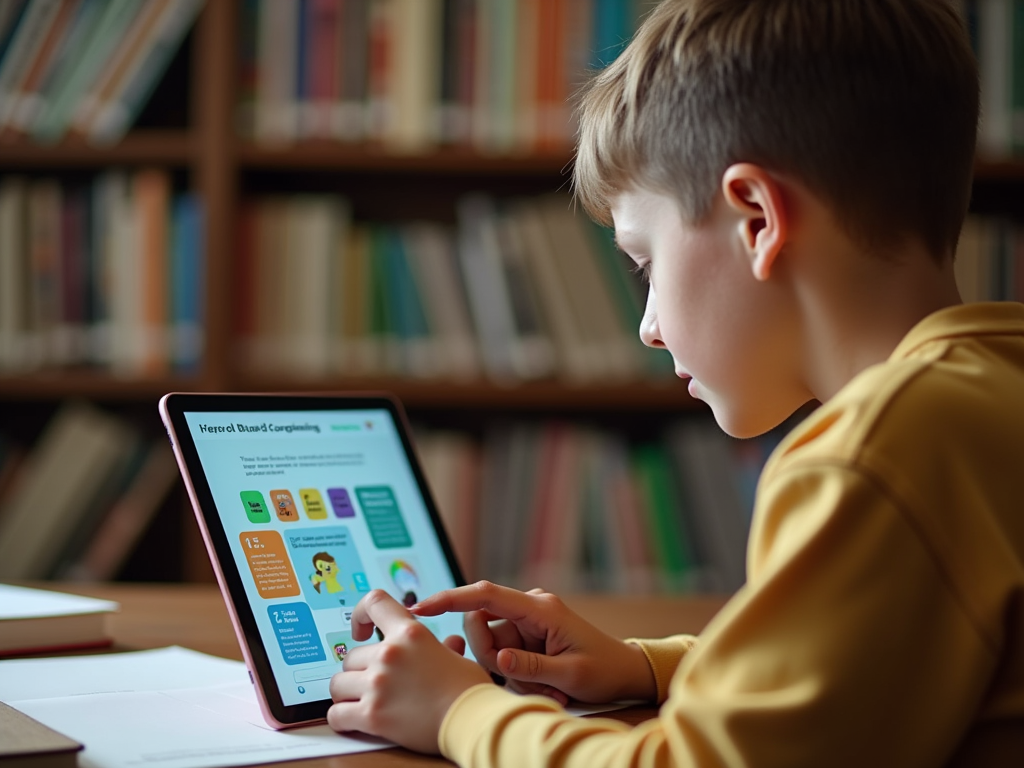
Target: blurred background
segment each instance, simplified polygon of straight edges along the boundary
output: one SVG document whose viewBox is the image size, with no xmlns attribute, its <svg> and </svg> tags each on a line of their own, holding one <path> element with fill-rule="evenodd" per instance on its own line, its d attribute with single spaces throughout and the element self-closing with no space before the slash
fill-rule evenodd
<svg viewBox="0 0 1024 768">
<path fill-rule="evenodd" d="M 0 579 L 212 581 L 212 572 L 155 408 L 167 391 L 391 391 L 406 404 L 435 496 L 467 576 L 564 591 L 729 593 L 742 583 L 744 548 L 757 474 L 788 425 L 762 438 L 741 442 L 726 437 L 674 376 L 668 354 L 645 349 L 636 335 L 646 290 L 609 237 L 573 206 L 568 190 L 575 127 L 571 97 L 581 83 L 616 57 L 654 1 L 619 0 L 0 0 Z M 984 110 L 972 208 L 958 255 L 958 279 L 966 300 L 1024 298 L 1024 242 L 1019 225 L 1024 186 L 1024 4 L 1018 0 L 960 2 L 981 64 Z M 34 546 L 32 571 L 5 570 L 4 552 Z M 9 535 L 34 520 L 32 540 Z"/>
</svg>

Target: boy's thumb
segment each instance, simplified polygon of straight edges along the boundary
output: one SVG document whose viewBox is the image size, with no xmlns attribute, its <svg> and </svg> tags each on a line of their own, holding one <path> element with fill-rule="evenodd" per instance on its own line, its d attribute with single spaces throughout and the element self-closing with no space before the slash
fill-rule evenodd
<svg viewBox="0 0 1024 768">
<path fill-rule="evenodd" d="M 527 681 L 553 684 L 558 681 L 548 679 L 555 670 L 551 669 L 551 658 L 545 655 L 522 650 L 505 648 L 501 650 L 497 656 L 499 671 L 506 677 L 520 681 Z"/>
</svg>

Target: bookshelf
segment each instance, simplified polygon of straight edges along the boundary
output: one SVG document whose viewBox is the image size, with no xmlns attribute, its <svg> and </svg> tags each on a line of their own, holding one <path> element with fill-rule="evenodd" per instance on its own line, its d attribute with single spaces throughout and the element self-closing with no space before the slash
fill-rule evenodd
<svg viewBox="0 0 1024 768">
<path fill-rule="evenodd" d="M 204 342 L 201 363 L 192 374 L 124 375 L 86 368 L 56 368 L 23 373 L 0 373 L 0 423 L 26 442 L 40 432 L 47 416 L 68 400 L 89 400 L 126 417 L 152 437 L 161 434 L 154 403 L 167 391 L 391 391 L 405 403 L 413 419 L 435 429 L 456 428 L 481 439 L 491 421 L 543 423 L 563 418 L 642 438 L 657 434 L 670 422 L 708 415 L 676 380 L 567 383 L 556 380 L 526 381 L 505 385 L 482 378 L 470 381 L 384 376 L 283 376 L 251 371 L 239 364 L 234 288 L 239 247 L 236 223 L 246 200 L 269 194 L 337 193 L 350 199 L 356 220 L 407 220 L 420 217 L 451 224 L 457 201 L 468 192 L 483 191 L 500 198 L 549 193 L 566 187 L 572 151 L 568 145 L 545 145 L 538 150 L 497 153 L 450 145 L 415 153 L 395 152 L 378 142 L 348 143 L 311 139 L 274 146 L 241 136 L 236 132 L 243 0 L 208 0 L 134 129 L 117 144 L 102 147 L 67 138 L 54 145 L 0 141 L 0 176 L 78 177 L 112 168 L 135 170 L 156 167 L 172 173 L 176 186 L 196 194 L 204 206 Z M 183 493 L 178 492 L 162 507 L 157 524 L 139 549 L 144 553 L 160 552 L 159 567 L 184 580 L 208 580 L 211 575 Z M 1012 214 L 1024 196 L 1024 159 L 979 159 L 976 171 L 975 208 L 987 213 Z M 142 578 L 160 578 L 153 570 L 141 570 Z"/>
<path fill-rule="evenodd" d="M 173 389 L 218 391 L 386 389 L 398 393 L 412 407 L 545 408 L 590 407 L 690 409 L 693 405 L 687 395 L 660 384 L 563 386 L 550 382 L 532 382 L 509 387 L 483 381 L 467 384 L 417 383 L 398 378 L 323 378 L 318 380 L 263 377 L 244 373 L 233 366 L 232 306 L 229 300 L 235 247 L 234 221 L 241 196 L 254 188 L 306 190 L 323 186 L 360 189 L 373 202 L 368 215 L 378 215 L 386 204 L 390 217 L 430 216 L 451 219 L 454 198 L 468 190 L 479 189 L 507 194 L 551 191 L 565 186 L 572 152 L 568 146 L 527 153 L 496 155 L 461 147 L 443 147 L 425 153 L 397 154 L 377 144 L 350 144 L 313 140 L 278 147 L 236 137 L 234 129 L 238 92 L 236 53 L 239 42 L 240 3 L 233 0 L 206 2 L 171 71 L 172 83 L 161 86 L 180 102 L 173 123 L 185 112 L 187 124 L 171 128 L 145 126 L 133 131 L 115 146 L 98 146 L 79 140 L 64 140 L 54 146 L 28 142 L 0 143 L 0 174 L 54 174 L 156 166 L 186 175 L 186 186 L 199 195 L 206 210 L 205 250 L 206 254 L 205 351 L 200 369 L 194 375 L 128 379 L 94 370 L 48 370 L 0 375 L 0 398 L 15 400 L 77 397 L 143 400 Z M 436 191 L 431 202 L 383 200 L 396 180 L 408 186 Z"/>
</svg>

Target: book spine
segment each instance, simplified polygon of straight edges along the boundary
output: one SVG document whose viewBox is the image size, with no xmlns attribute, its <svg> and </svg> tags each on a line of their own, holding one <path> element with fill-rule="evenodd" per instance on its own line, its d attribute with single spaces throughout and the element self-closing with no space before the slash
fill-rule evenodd
<svg viewBox="0 0 1024 768">
<path fill-rule="evenodd" d="M 4 125 L 10 120 L 17 103 L 15 96 L 20 86 L 30 71 L 37 56 L 47 39 L 49 31 L 61 8 L 61 0 L 37 0 L 28 5 L 20 18 L 0 65 L 0 126 Z"/>
<path fill-rule="evenodd" d="M 197 371 L 202 360 L 204 344 L 203 309 L 205 298 L 205 264 L 203 211 L 200 199 L 195 194 L 183 194 L 176 197 L 173 202 L 171 248 L 171 306 L 170 310 L 171 330 L 171 347 L 170 354 L 175 370 L 188 373 Z M 240 291 L 240 295 L 247 299 L 253 294 Z"/>
<path fill-rule="evenodd" d="M 0 370 L 15 371 L 23 369 L 26 363 L 23 349 L 27 330 L 28 311 L 26 298 L 29 294 L 27 251 L 27 180 L 17 176 L 6 176 L 0 179 Z"/>
<path fill-rule="evenodd" d="M 59 324 L 62 274 L 60 268 L 61 240 L 60 214 L 62 205 L 62 190 L 56 179 L 35 179 L 30 185 L 28 204 L 29 248 L 28 257 L 30 279 L 28 333 L 28 365 L 33 368 L 64 363 L 57 356 L 54 342 Z"/>
<path fill-rule="evenodd" d="M 341 141 L 359 141 L 366 137 L 369 126 L 368 113 L 368 94 L 370 73 L 371 39 L 370 0 L 344 0 L 341 19 L 339 64 L 341 69 L 339 99 L 333 118 L 333 135 Z"/>
<path fill-rule="evenodd" d="M 38 99 L 37 92 L 49 69 L 56 58 L 75 17 L 80 0 L 64 0 L 58 7 L 23 78 L 13 89 L 6 104 L 0 98 L 0 140 L 11 140 L 21 135 L 24 126 L 34 114 Z"/>
<path fill-rule="evenodd" d="M 111 0 L 88 35 L 88 42 L 84 44 L 80 56 L 74 60 L 69 58 L 54 76 L 55 88 L 53 95 L 46 100 L 45 106 L 32 129 L 32 138 L 44 142 L 55 142 L 65 134 L 73 118 L 80 101 L 94 84 L 130 25 L 141 10 L 141 5 L 133 0 Z"/>
<path fill-rule="evenodd" d="M 308 8 L 308 50 L 306 55 L 309 84 L 309 94 L 304 116 L 303 135 L 310 138 L 330 138 L 333 133 L 332 126 L 333 112 L 340 93 L 341 65 L 341 46 L 339 30 L 342 18 L 341 0 L 310 0 Z"/>
<path fill-rule="evenodd" d="M 108 94 L 106 100 L 98 104 L 93 119 L 86 129 L 90 140 L 98 144 L 113 144 L 123 138 L 171 60 L 202 7 L 203 0 L 172 0 L 154 26 L 148 38 L 143 41 L 128 66 L 128 71 Z"/>
<path fill-rule="evenodd" d="M 296 137 L 298 108 L 296 91 L 298 60 L 297 46 L 300 29 L 300 3 L 261 0 L 257 20 L 257 70 L 255 122 L 255 133 L 257 140 L 266 143 L 288 143 Z"/>
</svg>

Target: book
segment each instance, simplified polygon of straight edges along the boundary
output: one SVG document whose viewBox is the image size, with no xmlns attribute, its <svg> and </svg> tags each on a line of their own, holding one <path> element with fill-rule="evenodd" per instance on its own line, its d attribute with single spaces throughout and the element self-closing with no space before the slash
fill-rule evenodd
<svg viewBox="0 0 1024 768">
<path fill-rule="evenodd" d="M 632 33 L 639 15 L 635 0 L 300 0 L 285 4 L 270 0 L 244 0 L 241 6 L 237 113 L 241 133 L 267 145 L 301 139 L 371 142 L 394 154 L 424 153 L 441 144 L 469 147 L 481 153 L 503 155 L 568 149 L 576 129 L 570 101 L 594 63 L 602 66 L 616 56 Z M 330 133 L 325 133 L 326 115 L 330 115 Z"/>
<path fill-rule="evenodd" d="M 108 627 L 108 617 L 120 608 L 116 602 L 46 590 L 0 583 L 0 656 L 61 651 L 105 646 L 111 643 Z M 0 740 L 0 744 L 6 744 L 6 740 Z"/>
<path fill-rule="evenodd" d="M 158 26 L 160 18 L 170 6 L 172 0 L 151 0 L 142 7 L 115 47 L 88 90 L 81 95 L 72 114 L 68 129 L 73 135 L 86 136 L 100 108 L 112 95 L 121 81 L 134 71 L 138 64 L 138 60 Z"/>
<path fill-rule="evenodd" d="M 62 0 L 37 0 L 28 4 L 18 23 L 0 65 L 0 126 L 6 124 L 11 118 L 18 101 L 18 89 L 24 79 L 29 75 L 34 62 L 41 50 L 46 45 L 50 29 L 62 8 Z"/>
<path fill-rule="evenodd" d="M 341 55 L 339 64 L 341 68 L 339 97 L 334 106 L 332 118 L 332 133 L 335 138 L 345 141 L 359 141 L 365 136 L 367 129 L 367 111 L 368 75 L 370 64 L 370 0 L 345 0 L 342 14 L 339 19 L 340 28 L 338 32 Z"/>
<path fill-rule="evenodd" d="M 137 464 L 120 485 L 118 494 L 103 517 L 93 526 L 87 541 L 74 558 L 69 561 L 57 577 L 80 581 L 104 581 L 114 579 L 127 561 L 135 546 L 155 517 L 168 494 L 179 478 L 178 469 L 169 444 L 162 437 L 152 442 L 145 451 L 140 451 Z"/>
<path fill-rule="evenodd" d="M 386 73 L 391 79 L 387 86 L 393 96 L 393 117 L 387 124 L 383 139 L 386 146 L 398 153 L 422 153 L 437 143 L 439 130 L 435 120 L 434 105 L 438 102 L 441 80 L 439 51 L 442 43 L 442 0 L 391 0 L 395 5 L 393 12 L 393 64 Z"/>
<path fill-rule="evenodd" d="M 34 113 L 35 94 L 58 57 L 58 53 L 71 29 L 78 13 L 81 0 L 63 0 L 49 24 L 45 35 L 20 81 L 14 84 L 3 108 L 0 108 L 0 138 L 8 140 L 20 134 L 19 129 L 29 121 Z"/>
<path fill-rule="evenodd" d="M 175 198 L 172 204 L 170 253 L 171 257 L 170 286 L 171 359 L 175 370 L 182 372 L 194 372 L 201 363 L 204 344 L 203 324 L 206 274 L 203 208 L 199 197 L 194 194 L 184 194 Z M 239 295 L 249 297 L 250 293 L 240 290 Z"/>
<path fill-rule="evenodd" d="M 119 418 L 84 403 L 70 402 L 58 411 L 32 449 L 3 503 L 3 513 L 0 517 L 0 579 L 45 579 L 56 568 L 84 518 L 94 507 L 94 501 L 104 488 L 112 473 L 124 464 L 126 452 L 134 449 L 134 431 Z"/>
<path fill-rule="evenodd" d="M 28 237 L 27 207 L 28 181 L 22 176 L 5 176 L 0 181 L 0 371 L 15 371 L 23 369 L 27 363 L 24 347 L 25 333 L 28 326 L 28 314 L 29 276 L 24 254 Z"/>
<path fill-rule="evenodd" d="M 81 99 L 99 78 L 134 20 L 143 8 L 143 4 L 130 0 L 110 0 L 88 31 L 88 35 L 76 57 L 64 59 L 52 74 L 53 90 L 47 94 L 38 117 L 32 125 L 31 134 L 34 139 L 43 142 L 55 142 L 64 136 L 73 119 Z"/>
<path fill-rule="evenodd" d="M 169 370 L 168 281 L 170 274 L 169 236 L 171 199 L 171 183 L 167 172 L 155 169 L 143 169 L 134 176 L 134 208 L 137 219 L 138 249 L 134 255 L 139 275 L 138 284 L 133 292 L 141 304 L 133 315 L 132 327 L 128 330 L 132 336 L 131 357 L 139 372 L 148 376 L 164 375 Z"/>
<path fill-rule="evenodd" d="M 298 126 L 298 103 L 296 95 L 298 74 L 298 39 L 300 27 L 300 2 L 280 2 L 276 0 L 260 0 L 257 19 L 256 54 L 257 68 L 255 114 L 255 135 L 258 140 L 268 143 L 287 143 L 296 139 Z"/>
<path fill-rule="evenodd" d="M 682 592 L 688 589 L 694 567 L 692 551 L 686 529 L 683 523 L 684 508 L 672 480 L 673 470 L 670 459 L 663 447 L 654 443 L 638 446 L 633 454 L 640 492 L 645 504 L 648 540 L 663 590 L 667 592 Z"/>
<path fill-rule="evenodd" d="M 81 0 L 63 35 L 42 71 L 34 90 L 25 93 L 13 113 L 12 119 L 3 138 L 19 139 L 29 135 L 45 110 L 49 100 L 55 91 L 70 74 L 70 67 L 76 66 L 82 51 L 88 43 L 96 24 L 100 19 L 104 10 L 103 0 Z"/>
<path fill-rule="evenodd" d="M 493 201 L 483 196 L 472 196 L 461 200 L 458 207 L 459 227 L 459 253 L 462 270 L 466 283 L 469 304 L 479 341 L 484 369 L 490 377 L 498 381 L 508 381 L 517 378 L 516 358 L 520 356 L 516 353 L 517 339 L 514 317 L 505 277 L 497 231 L 496 213 Z"/>
<path fill-rule="evenodd" d="M 0 701 L 0 764 L 8 768 L 72 768 L 77 765 L 77 753 L 84 748 L 82 744 L 54 730 L 23 713 L 5 704 Z"/>
<path fill-rule="evenodd" d="M 114 79 L 106 91 L 98 95 L 93 114 L 83 120 L 83 130 L 92 142 L 99 144 L 114 144 L 124 136 L 178 49 L 200 10 L 204 0 L 173 0 L 164 9 L 127 60 L 123 71 Z"/>
<path fill-rule="evenodd" d="M 599 375 L 600 365 L 596 363 L 592 351 L 585 342 L 581 321 L 574 313 L 567 298 L 570 288 L 556 262 L 560 256 L 546 230 L 540 211 L 532 201 L 522 200 L 515 206 L 514 215 L 524 242 L 526 264 L 537 292 L 537 299 L 547 327 L 550 339 L 555 348 L 556 373 L 569 382 L 583 382 Z"/>
<path fill-rule="evenodd" d="M 731 439 L 712 421 L 694 420 L 674 426 L 668 433 L 667 442 L 678 466 L 691 503 L 689 522 L 694 533 L 695 547 L 701 554 L 703 586 L 709 591 L 730 593 L 740 588 L 746 580 L 746 550 L 751 514 L 744 507 L 730 445 Z"/>
<path fill-rule="evenodd" d="M 479 374 L 480 364 L 453 238 L 449 230 L 439 225 L 423 222 L 418 222 L 402 227 L 405 251 L 414 279 L 423 298 L 423 306 L 428 325 L 436 336 L 435 352 L 440 370 L 456 379 L 470 379 Z"/>
<path fill-rule="evenodd" d="M 979 21 L 979 42 L 978 59 L 981 84 L 981 117 L 979 122 L 978 141 L 978 152 L 992 156 L 1008 155 L 1012 147 L 1011 83 L 1013 15 L 1012 0 L 986 0 L 978 5 Z"/>
<path fill-rule="evenodd" d="M 343 4 L 342 0 L 309 0 L 302 22 L 305 26 L 306 51 L 300 53 L 305 59 L 304 73 L 308 82 L 305 88 L 305 98 L 300 106 L 300 135 L 304 138 L 327 139 L 332 137 L 332 121 L 334 104 L 340 97 L 341 60 L 342 50 L 341 36 Z"/>
</svg>

